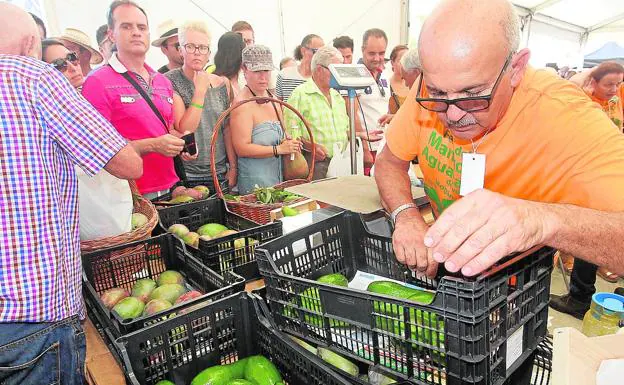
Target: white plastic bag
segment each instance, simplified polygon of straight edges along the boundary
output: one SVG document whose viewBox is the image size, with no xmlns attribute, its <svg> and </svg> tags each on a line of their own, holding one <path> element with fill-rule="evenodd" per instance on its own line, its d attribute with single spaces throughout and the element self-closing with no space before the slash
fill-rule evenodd
<svg viewBox="0 0 624 385">
<path fill-rule="evenodd" d="M 132 195 L 128 181 L 117 178 L 103 170 L 93 177 L 89 177 L 82 169 L 75 167 L 78 180 L 80 240 L 88 240 L 118 235 L 130 231 L 133 208 Z"/>
<path fill-rule="evenodd" d="M 343 150 L 339 143 L 333 143 L 333 156 L 328 166 L 326 177 L 334 177 L 351 175 L 351 164 L 350 143 L 346 142 Z M 360 138 L 356 138 L 357 144 L 356 152 L 357 172 L 358 175 L 364 175 L 364 167 L 362 143 Z"/>
</svg>

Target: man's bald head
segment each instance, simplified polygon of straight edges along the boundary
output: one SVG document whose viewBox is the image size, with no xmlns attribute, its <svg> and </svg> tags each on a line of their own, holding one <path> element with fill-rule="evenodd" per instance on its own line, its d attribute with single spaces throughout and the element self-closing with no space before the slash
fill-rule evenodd
<svg viewBox="0 0 624 385">
<path fill-rule="evenodd" d="M 5 2 L 0 2 L 0 53 L 35 57 L 40 58 L 41 53 L 39 32 L 36 24 L 32 17 L 22 9 L 12 4 Z"/>
<path fill-rule="evenodd" d="M 443 0 L 434 10 L 423 26 L 419 40 L 419 51 L 423 73 L 424 85 L 430 97 L 438 99 L 453 99 L 482 96 L 490 99 L 485 108 L 466 111 L 451 103 L 446 111 L 437 109 L 440 118 L 456 137 L 463 139 L 472 140 L 493 129 L 506 111 L 514 90 L 522 79 L 530 54 L 527 48 L 518 52 L 520 41 L 520 23 L 512 4 L 507 0 Z M 494 89 L 495 81 L 500 78 L 498 88 Z"/>
<path fill-rule="evenodd" d="M 485 49 L 498 53 L 502 52 L 503 57 L 510 53 L 518 50 L 520 42 L 520 22 L 512 4 L 507 0 L 443 0 L 434 10 L 423 26 L 419 42 L 421 55 L 426 56 L 433 53 L 456 59 L 476 54 L 481 56 Z"/>
</svg>

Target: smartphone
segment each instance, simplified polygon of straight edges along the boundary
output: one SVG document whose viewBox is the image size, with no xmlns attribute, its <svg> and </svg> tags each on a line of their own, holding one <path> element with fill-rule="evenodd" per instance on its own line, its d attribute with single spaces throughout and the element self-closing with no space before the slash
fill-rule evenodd
<svg viewBox="0 0 624 385">
<path fill-rule="evenodd" d="M 194 134 L 193 133 L 183 136 L 182 138 L 185 142 L 184 149 L 183 151 L 188 153 L 189 155 L 193 155 L 197 154 L 197 147 Z"/>
</svg>

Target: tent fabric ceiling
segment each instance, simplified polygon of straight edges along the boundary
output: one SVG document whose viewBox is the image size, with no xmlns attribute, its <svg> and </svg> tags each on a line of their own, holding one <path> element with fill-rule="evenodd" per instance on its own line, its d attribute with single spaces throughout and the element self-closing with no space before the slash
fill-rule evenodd
<svg viewBox="0 0 624 385">
<path fill-rule="evenodd" d="M 589 32 L 595 29 L 621 27 L 624 29 L 624 1 L 620 0 L 511 0 L 515 5 L 536 14 L 545 16 L 584 28 Z"/>
</svg>

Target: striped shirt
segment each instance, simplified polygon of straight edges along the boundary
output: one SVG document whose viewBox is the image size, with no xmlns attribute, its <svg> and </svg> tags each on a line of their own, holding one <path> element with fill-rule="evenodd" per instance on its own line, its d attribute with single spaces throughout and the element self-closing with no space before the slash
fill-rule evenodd
<svg viewBox="0 0 624 385">
<path fill-rule="evenodd" d="M 347 114 L 345 101 L 338 91 L 330 88 L 331 105 L 313 80 L 310 79 L 295 89 L 288 100 L 291 105 L 300 112 L 309 123 L 315 143 L 323 145 L 328 151 L 328 157 L 333 157 L 335 143 L 343 151 L 348 141 L 349 119 Z M 284 109 L 284 122 L 287 132 L 294 138 L 302 137 L 309 140 L 308 133 L 302 121 L 289 109 Z"/>
<path fill-rule="evenodd" d="M 111 125 L 83 98 L 75 90 L 61 73 L 50 66 L 33 58 L 0 54 L 0 318 L 0 322 L 54 322 L 77 314 L 84 318 L 84 311 L 81 293 L 81 268 L 77 200 L 77 181 L 73 166 L 78 166 L 91 176 L 96 174 L 126 143 Z"/>
<path fill-rule="evenodd" d="M 281 100 L 285 101 L 288 100 L 295 88 L 304 83 L 308 80 L 301 75 L 298 70 L 298 66 L 284 68 L 277 76 L 276 87 L 276 97 Z"/>
</svg>

